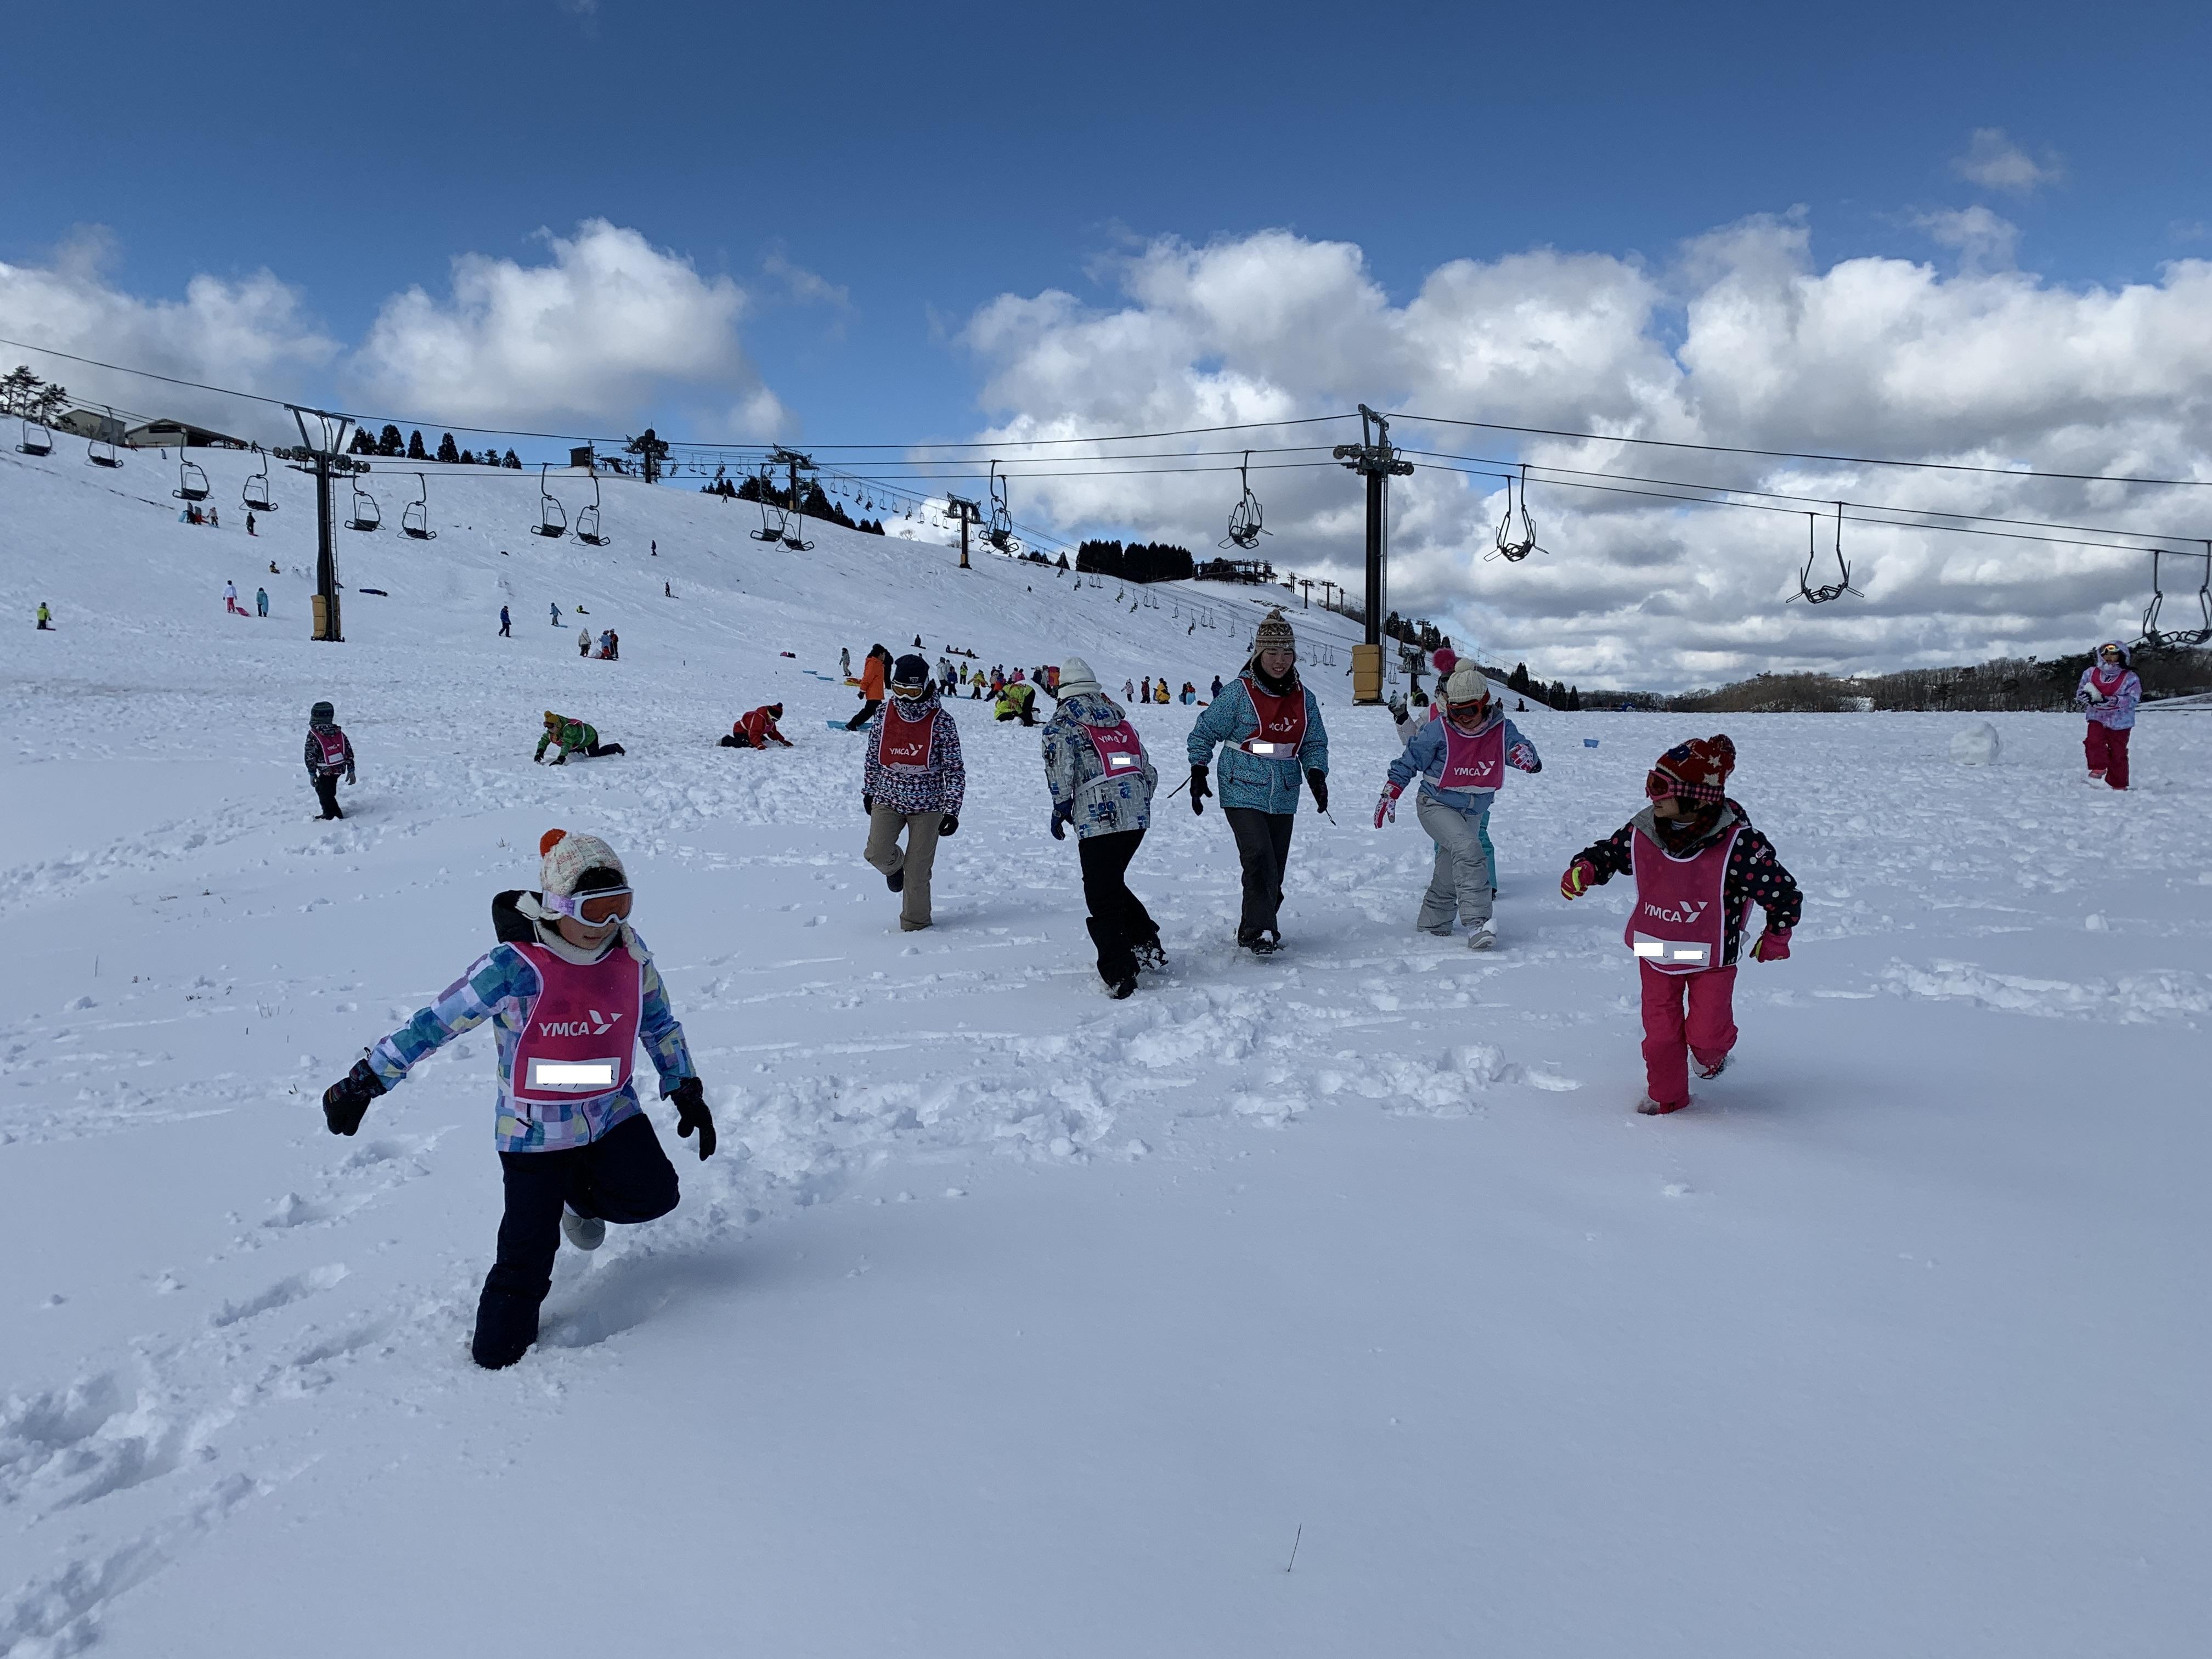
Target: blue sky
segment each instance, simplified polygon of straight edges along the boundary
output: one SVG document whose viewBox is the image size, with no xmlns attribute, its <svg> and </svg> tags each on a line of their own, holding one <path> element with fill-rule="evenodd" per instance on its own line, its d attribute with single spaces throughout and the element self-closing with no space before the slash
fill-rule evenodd
<svg viewBox="0 0 2212 1659">
<path fill-rule="evenodd" d="M 1358 242 L 1385 289 L 1402 298 L 1438 263 L 1545 245 L 1663 258 L 1679 240 L 1751 214 L 1808 206 L 1823 261 L 1869 250 L 1936 256 L 1914 213 L 1991 198 L 1952 171 L 1973 128 L 2000 127 L 2032 155 L 2063 157 L 2063 181 L 2028 204 L 1997 198 L 2021 231 L 2021 259 L 2058 281 L 2124 280 L 2179 254 L 2212 252 L 2200 84 L 2211 15 L 2203 9 L 1986 6 L 1483 8 L 1205 5 L 1028 6 L 562 4 L 12 8 L 4 92 L 15 133 L 0 259 L 33 261 L 82 223 L 112 232 L 112 280 L 140 294 L 176 294 L 194 274 L 273 270 L 338 338 L 358 339 L 386 295 L 415 283 L 440 292 L 455 253 L 534 258 L 533 232 L 603 215 L 756 293 L 745 346 L 813 438 L 959 435 L 975 423 L 975 369 L 949 337 L 992 295 L 1059 287 L 1088 296 L 1093 258 L 1164 233 L 1196 241 L 1275 226 Z M 797 303 L 761 267 L 775 253 L 848 295 L 848 306 Z"/>
<path fill-rule="evenodd" d="M 1344 410 L 1360 399 L 1477 419 L 1824 452 L 2212 478 L 2212 163 L 2199 81 L 2212 36 L 2206 8 L 1629 6 L 715 6 L 509 0 L 466 6 L 14 8 L 0 82 L 14 135 L 0 222 L 0 333 L 196 378 L 441 425 L 889 443 L 1169 428 Z M 1392 596 L 1561 678 L 1677 685 L 1773 667 L 1870 668 L 2077 648 L 2141 613 L 2143 556 L 2112 535 L 2087 548 L 1877 528 L 1855 532 L 1864 601 L 1785 611 L 1802 521 L 1580 492 L 1556 471 L 1535 496 L 1554 556 L 1504 568 L 1482 559 L 1501 507 L 1496 477 L 1429 467 L 1393 493 Z M 2198 492 L 1708 460 L 1695 482 L 1808 497 L 2209 535 Z M 1219 478 L 1049 480 L 1018 483 L 1017 516 L 1066 535 L 1106 531 L 1209 544 L 1234 490 Z M 1341 581 L 1358 566 L 1356 509 L 1326 462 L 1264 480 L 1277 562 Z M 1654 452 L 1402 427 L 1401 441 L 1560 467 L 1655 473 Z M 228 422 L 228 415 L 67 368 L 77 392 Z"/>
</svg>

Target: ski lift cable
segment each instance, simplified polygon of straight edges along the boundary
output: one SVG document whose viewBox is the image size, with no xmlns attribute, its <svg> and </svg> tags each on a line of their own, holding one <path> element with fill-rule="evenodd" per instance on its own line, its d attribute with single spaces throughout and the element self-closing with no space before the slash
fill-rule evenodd
<svg viewBox="0 0 2212 1659">
<path fill-rule="evenodd" d="M 1540 463 L 1496 462 L 1486 457 L 1453 455 L 1443 453 L 1407 450 L 1406 454 L 1472 462 L 1478 465 L 1518 465 L 1543 476 L 1541 481 L 1565 484 L 1577 478 L 1594 478 L 1611 482 L 1653 484 L 1672 489 L 1702 490 L 1716 494 L 1758 497 L 1763 500 L 1825 505 L 1833 499 L 1740 486 L 1549 466 Z M 2199 538 L 2169 532 L 2139 532 L 2111 526 L 2089 526 L 1850 500 L 1845 504 L 1865 511 L 2018 526 L 2036 529 L 2075 531 L 2100 535 L 2136 537 L 2147 541 L 2169 542 Z"/>
<path fill-rule="evenodd" d="M 1968 525 L 1916 523 L 1893 519 L 1872 518 L 1847 514 L 1850 521 L 1875 527 L 1975 536 L 2137 554 L 2148 550 L 2143 547 L 2085 539 L 2079 536 L 2038 536 L 2014 531 L 1979 528 Z M 1722 500 L 1703 495 L 1669 494 L 1653 489 L 1608 485 L 1583 480 L 1547 479 L 1553 487 L 1633 496 L 1702 507 L 1792 514 L 1803 510 L 1761 501 Z M 1496 476 L 1484 470 L 1456 467 L 1431 462 L 1431 469 L 1477 477 Z"/>
<path fill-rule="evenodd" d="M 2058 471 L 1763 448 L 1548 428 L 1427 416 L 1402 410 L 1391 412 L 1392 419 L 1425 424 L 1450 426 L 1591 442 L 1613 443 L 1834 464 L 1988 475 L 2006 477 L 2160 487 L 2212 487 L 2212 478 L 2179 478 L 2069 472 Z"/>
</svg>

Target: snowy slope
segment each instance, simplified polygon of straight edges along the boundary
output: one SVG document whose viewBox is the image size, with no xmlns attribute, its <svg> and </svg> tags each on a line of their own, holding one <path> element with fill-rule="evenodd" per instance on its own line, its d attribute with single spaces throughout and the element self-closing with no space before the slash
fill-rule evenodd
<svg viewBox="0 0 2212 1659">
<path fill-rule="evenodd" d="M 1049 841 L 1034 734 L 959 709 L 972 783 L 963 828 L 939 857 L 937 929 L 908 938 L 860 851 L 859 768 L 836 650 L 969 644 L 988 665 L 1088 655 L 1103 677 L 1208 680 L 1240 659 L 1254 595 L 1221 591 L 1215 629 L 1044 571 L 816 526 L 811 555 L 750 543 L 750 508 L 609 480 L 606 550 L 526 536 L 535 479 L 431 477 L 438 541 L 347 536 L 348 644 L 308 641 L 305 482 L 289 473 L 264 538 L 180 526 L 154 459 L 110 474 L 0 456 L 0 602 L 24 653 L 7 668 L 0 910 L 14 927 L 0 1038 L 0 1656 L 534 1651 L 994 1654 L 2179 1654 L 2203 1626 L 2206 1508 L 2203 1023 L 2212 1012 L 2212 722 L 2145 721 L 2132 796 L 2082 788 L 2075 721 L 2002 717 L 2002 764 L 1953 766 L 1950 720 L 1905 716 L 1738 719 L 1739 793 L 1808 888 L 1796 959 L 1742 974 L 1741 1063 L 1676 1120 L 1632 1117 L 1641 1073 L 1618 885 L 1569 908 L 1552 890 L 1565 858 L 1632 811 L 1652 756 L 1691 730 L 1658 716 L 1528 714 L 1546 771 L 1514 782 L 1498 814 L 1504 947 L 1492 959 L 1409 932 L 1431 849 L 1413 823 L 1366 827 L 1391 737 L 1335 670 L 1316 675 L 1334 746 L 1335 823 L 1301 815 L 1281 959 L 1255 963 L 1231 948 L 1236 866 L 1220 817 L 1167 804 L 1132 877 L 1165 924 L 1171 970 L 1126 1004 L 1104 1000 L 1089 963 L 1072 848 Z M 641 909 L 723 1125 L 723 1153 L 702 1167 L 661 1123 L 686 1187 L 676 1215 L 561 1262 L 542 1349 L 511 1373 L 477 1373 L 464 1345 L 499 1209 L 484 1032 L 423 1067 L 348 1141 L 322 1133 L 319 1090 L 483 947 L 489 893 L 530 879 L 549 824 L 599 830 L 632 856 Z M 307 706 L 332 697 L 363 766 L 343 824 L 319 825 L 297 765 Z M 527 761 L 544 707 L 592 718 L 629 757 L 549 771 Z M 767 757 L 712 746 L 735 713 L 780 696 L 798 750 Z M 622 632 L 622 663 L 580 662 L 548 602 Z M 1138 716 L 1171 780 L 1189 709 Z M 223 579 L 270 585 L 269 623 L 223 616 Z M 243 458 L 213 456 L 216 501 L 235 502 Z"/>
</svg>

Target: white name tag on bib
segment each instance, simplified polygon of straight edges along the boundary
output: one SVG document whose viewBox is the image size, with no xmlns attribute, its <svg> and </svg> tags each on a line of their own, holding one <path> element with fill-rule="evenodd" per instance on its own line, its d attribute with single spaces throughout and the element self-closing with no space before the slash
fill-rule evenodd
<svg viewBox="0 0 2212 1659">
<path fill-rule="evenodd" d="M 1711 965 L 1711 949 L 1705 944 L 1662 940 L 1639 933 L 1633 938 L 1632 948 L 1637 957 L 1670 965 L 1706 967 Z"/>
<path fill-rule="evenodd" d="M 579 1092 L 606 1092 L 616 1087 L 620 1065 L 614 1060 L 563 1061 L 533 1058 L 530 1062 L 526 1086 L 533 1091 L 572 1091 Z"/>
</svg>

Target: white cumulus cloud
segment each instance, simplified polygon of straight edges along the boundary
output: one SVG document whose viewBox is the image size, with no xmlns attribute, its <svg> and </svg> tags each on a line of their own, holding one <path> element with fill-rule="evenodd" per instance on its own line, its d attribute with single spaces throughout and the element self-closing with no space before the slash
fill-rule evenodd
<svg viewBox="0 0 2212 1659">
<path fill-rule="evenodd" d="M 1118 299 L 1097 306 L 1057 290 L 997 298 L 976 311 L 961 336 L 984 370 L 983 401 L 1000 417 L 981 435 L 1013 457 L 1026 439 L 1285 420 L 1370 404 L 1431 416 L 1699 443 L 2212 480 L 2212 264 L 2185 260 L 2124 288 L 2065 287 L 2010 269 L 2011 228 L 1995 215 L 1967 213 L 1925 227 L 1962 254 L 1955 273 L 1908 258 L 1868 257 L 1820 266 L 1803 214 L 1752 219 L 1692 240 L 1666 264 L 1546 250 L 1440 265 L 1401 303 L 1382 291 L 1355 246 L 1268 231 L 1199 246 L 1165 238 L 1107 269 Z M 1843 544 L 1865 599 L 1786 607 L 1812 534 L 1820 550 L 1813 582 L 1833 579 L 1834 501 L 2160 530 L 2198 520 L 2203 492 L 1735 456 L 1455 428 L 1400 418 L 1392 434 L 1421 464 L 1392 488 L 1392 606 L 1440 619 L 1494 654 L 1585 683 L 1669 684 L 1790 665 L 1848 669 L 2070 648 L 2110 634 L 2141 609 L 2148 557 L 2075 546 L 1844 525 Z M 1016 517 L 1068 528 L 1115 525 L 1207 549 L 1237 495 L 1235 473 L 1030 479 L 1013 466 Z M 1252 457 L 1277 565 L 1357 584 L 1361 545 L 1360 488 L 1323 451 Z M 1703 508 L 1570 487 L 1571 475 L 1539 471 L 1530 499 L 1546 555 L 1514 566 L 1482 558 L 1504 503 L 1499 473 L 1519 461 L 1610 474 L 1617 489 L 1660 489 L 1640 477 L 1809 497 L 1776 512 Z M 1189 440 L 1188 449 L 1323 444 L 1356 435 L 1356 425 Z M 1235 468 L 1236 453 L 1188 463 Z"/>
<path fill-rule="evenodd" d="M 364 394 L 393 412 L 489 426 L 589 422 L 644 409 L 668 388 L 699 388 L 731 408 L 735 435 L 765 435 L 783 416 L 742 348 L 738 326 L 748 308 L 747 295 L 727 276 L 703 276 L 688 258 L 653 246 L 637 231 L 593 218 L 567 237 L 541 232 L 550 257 L 538 264 L 470 252 L 453 260 L 451 296 L 441 300 L 416 286 L 386 301 L 349 368 Z"/>
<path fill-rule="evenodd" d="M 2063 177 L 2063 167 L 2057 157 L 2048 151 L 2040 162 L 2008 137 L 2001 128 L 1980 128 L 1972 132 L 1966 154 L 1953 161 L 1953 170 L 1960 176 L 1984 188 L 2025 196 Z"/>
</svg>

